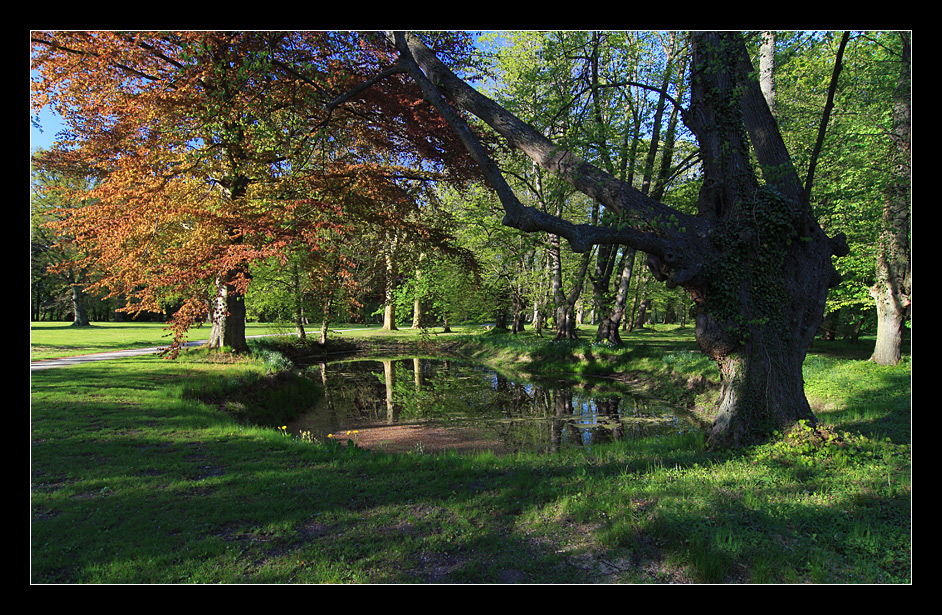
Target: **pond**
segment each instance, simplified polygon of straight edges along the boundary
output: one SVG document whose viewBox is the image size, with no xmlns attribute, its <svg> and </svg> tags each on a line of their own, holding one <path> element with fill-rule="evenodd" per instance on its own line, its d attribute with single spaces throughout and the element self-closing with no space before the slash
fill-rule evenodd
<svg viewBox="0 0 942 615">
<path fill-rule="evenodd" d="M 697 429 L 691 421 L 644 393 L 606 379 L 587 381 L 531 381 L 509 378 L 487 367 L 454 360 L 419 358 L 400 358 L 380 360 L 360 360 L 325 363 L 311 369 L 321 378 L 326 393 L 314 407 L 287 425 L 290 434 L 306 432 L 318 439 L 354 440 L 360 447 L 398 452 L 469 451 L 492 451 L 499 454 L 518 451 L 553 452 L 568 447 L 589 447 L 598 443 L 641 436 L 674 434 Z"/>
</svg>

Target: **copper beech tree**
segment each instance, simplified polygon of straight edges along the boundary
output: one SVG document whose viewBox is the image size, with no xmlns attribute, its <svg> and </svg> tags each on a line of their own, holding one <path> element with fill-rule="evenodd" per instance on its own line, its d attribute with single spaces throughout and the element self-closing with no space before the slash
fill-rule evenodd
<svg viewBox="0 0 942 615">
<path fill-rule="evenodd" d="M 814 217 L 810 199 L 814 163 L 806 178 L 799 178 L 762 93 L 740 32 L 700 32 L 692 34 L 691 100 L 681 117 L 699 142 L 703 182 L 694 216 L 650 197 L 555 144 L 460 79 L 417 34 L 388 31 L 388 42 L 399 52 L 395 63 L 386 70 L 410 75 L 459 136 L 504 206 L 504 224 L 528 232 L 547 232 L 566 238 L 577 253 L 599 244 L 621 244 L 647 253 L 650 271 L 668 286 L 685 288 L 697 302 L 696 335 L 699 346 L 719 367 L 722 385 L 709 441 L 712 446 L 734 446 L 762 440 L 771 430 L 785 428 L 800 419 L 816 421 L 803 390 L 802 363 L 823 318 L 827 290 L 841 281 L 831 259 L 848 253 L 844 236 L 827 237 Z M 619 215 L 624 224 L 615 227 L 575 222 L 523 205 L 511 190 L 489 149 L 480 142 L 465 119 L 470 113 L 537 164 L 570 182 L 574 187 Z M 836 57 L 833 82 L 839 73 L 843 43 Z M 829 110 L 822 112 L 822 136 Z"/>
<path fill-rule="evenodd" d="M 364 74 L 388 62 L 379 45 L 363 46 L 359 35 L 327 32 L 36 32 L 32 34 L 32 103 L 35 109 L 49 104 L 61 115 L 67 128 L 54 148 L 37 161 L 42 166 L 96 177 L 95 188 L 79 196 L 86 206 L 65 212 L 59 227 L 62 236 L 85 247 L 83 264 L 101 273 L 96 286 L 128 299 L 127 311 L 156 310 L 160 301 L 172 298 L 183 303 L 172 321 L 177 349 L 189 328 L 210 316 L 213 325 L 210 346 L 246 349 L 244 295 L 251 280 L 251 263 L 285 254 L 287 246 L 300 247 L 315 256 L 364 221 L 394 226 L 406 218 L 402 213 L 420 206 L 422 187 L 447 173 L 458 181 L 476 171 L 439 115 L 425 104 L 416 85 L 401 76 L 385 79 L 382 91 L 361 88 L 340 109 L 330 103 L 329 92 L 358 88 Z M 458 50 L 460 39 L 448 42 Z"/>
</svg>

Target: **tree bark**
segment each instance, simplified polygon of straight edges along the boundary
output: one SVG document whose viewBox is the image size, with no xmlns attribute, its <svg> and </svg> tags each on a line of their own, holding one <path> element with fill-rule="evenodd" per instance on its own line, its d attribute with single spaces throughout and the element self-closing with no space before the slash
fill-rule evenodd
<svg viewBox="0 0 942 615">
<path fill-rule="evenodd" d="M 512 292 L 511 300 L 513 316 L 512 325 L 512 333 L 516 334 L 525 330 L 523 313 L 526 308 L 526 303 L 522 296 L 514 289 Z"/>
<path fill-rule="evenodd" d="M 876 345 L 871 360 L 882 365 L 895 365 L 902 359 L 903 335 L 911 308 L 911 255 L 909 243 L 911 195 L 910 191 L 911 171 L 911 93 L 909 34 L 904 31 L 901 35 L 903 44 L 900 75 L 894 95 L 894 124 L 892 135 L 895 147 L 895 180 L 886 197 L 882 220 L 879 252 L 876 269 L 876 284 L 869 290 L 876 303 L 878 324 Z"/>
<path fill-rule="evenodd" d="M 244 352 L 248 351 L 245 329 L 246 310 L 243 295 L 238 291 L 234 281 L 238 274 L 231 273 L 224 278 L 217 279 L 216 292 L 212 316 L 212 327 L 207 347 L 214 349 L 230 348 L 233 352 Z"/>
<path fill-rule="evenodd" d="M 572 289 L 567 295 L 562 287 L 562 269 L 559 236 L 550 235 L 550 249 L 549 249 L 553 274 L 552 291 L 555 303 L 555 317 L 554 321 L 555 335 L 555 340 L 568 339 L 577 339 L 576 326 L 574 307 L 582 291 L 586 274 L 591 258 L 591 252 L 587 252 L 582 255 L 580 266 L 577 272 Z"/>
<path fill-rule="evenodd" d="M 306 332 L 304 327 L 305 321 L 303 306 L 303 299 L 302 280 L 298 263 L 293 263 L 292 270 L 292 281 L 294 294 L 293 311 L 296 333 L 300 339 L 306 339 Z"/>
<path fill-rule="evenodd" d="M 603 341 L 620 346 L 622 342 L 619 331 L 621 323 L 626 311 L 628 293 L 633 271 L 635 253 L 634 249 L 626 248 L 626 253 L 623 257 L 623 262 L 614 301 L 609 312 L 603 316 L 598 328 L 597 341 Z"/>
<path fill-rule="evenodd" d="M 412 329 L 421 329 L 424 324 L 424 314 L 421 293 L 417 287 L 415 298 L 414 296 Z M 416 285 L 419 286 L 421 282 L 422 273 L 421 264 L 425 258 L 425 254 L 420 252 L 418 260 L 419 263 L 416 267 L 415 271 Z"/>
<path fill-rule="evenodd" d="M 81 286 L 77 284 L 71 284 L 71 294 L 73 310 L 73 321 L 72 326 L 88 326 L 90 324 L 86 308 L 84 293 Z"/>
<path fill-rule="evenodd" d="M 397 271 L 395 259 L 398 240 L 398 236 L 394 235 L 391 238 L 387 232 L 384 246 L 385 271 L 384 286 L 384 316 L 382 329 L 391 331 L 398 330 L 396 319 L 395 299 L 394 295 Z"/>
<path fill-rule="evenodd" d="M 775 114 L 775 32 L 771 31 L 762 31 L 762 41 L 760 45 L 759 68 L 759 75 L 760 87 L 771 112 Z"/>
</svg>

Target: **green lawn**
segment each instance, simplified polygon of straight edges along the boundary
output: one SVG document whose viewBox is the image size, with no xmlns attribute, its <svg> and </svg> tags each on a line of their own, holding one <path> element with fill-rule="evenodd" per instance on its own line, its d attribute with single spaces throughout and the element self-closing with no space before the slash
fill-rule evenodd
<svg viewBox="0 0 942 615">
<path fill-rule="evenodd" d="M 911 583 L 911 362 L 885 369 L 861 359 L 867 350 L 819 344 L 805 364 L 806 387 L 829 438 L 802 429 L 759 447 L 723 454 L 706 452 L 695 435 L 637 440 L 555 455 L 388 454 L 288 438 L 278 430 L 242 426 L 213 399 L 268 389 L 265 362 L 192 351 L 176 362 L 151 356 L 46 370 L 31 374 L 31 582 L 48 583 Z M 358 335 L 463 342 L 468 353 L 532 369 L 528 357 L 551 369 L 567 364 L 587 372 L 618 368 L 644 369 L 665 387 L 674 379 L 711 371 L 692 350 L 689 330 L 657 329 L 626 336 L 627 347 L 616 351 L 582 343 L 564 346 L 528 337 L 363 332 Z M 95 326 L 109 333 L 94 341 L 89 330 L 45 327 L 32 330 L 36 343 L 83 353 L 126 343 L 149 345 L 161 339 L 159 326 Z M 309 395 L 310 382 L 288 377 L 277 397 L 279 410 L 289 413 Z"/>
<path fill-rule="evenodd" d="M 87 327 L 73 327 L 70 322 L 32 322 L 31 327 L 31 360 L 37 360 L 128 349 L 143 348 L 155 346 L 168 346 L 172 341 L 172 336 L 164 323 L 138 322 L 97 322 Z M 293 329 L 284 325 L 261 323 L 248 323 L 246 329 L 248 336 L 291 334 Z M 208 339 L 210 331 L 207 324 L 191 331 L 188 339 L 194 341 L 204 340 Z M 344 329 L 358 325 L 342 325 Z"/>
</svg>

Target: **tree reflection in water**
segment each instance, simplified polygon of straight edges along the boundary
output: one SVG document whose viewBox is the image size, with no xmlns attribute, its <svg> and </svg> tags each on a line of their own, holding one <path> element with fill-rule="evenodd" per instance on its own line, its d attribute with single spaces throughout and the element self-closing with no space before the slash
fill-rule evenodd
<svg viewBox="0 0 942 615">
<path fill-rule="evenodd" d="M 329 435 L 343 440 L 355 436 L 360 447 L 394 450 L 492 450 L 496 452 L 531 451 L 553 452 L 569 446 L 586 447 L 594 444 L 640 436 L 665 435 L 696 429 L 693 423 L 654 398 L 608 380 L 578 381 L 533 381 L 511 378 L 479 365 L 443 359 L 400 358 L 383 360 L 364 360 L 329 363 L 313 368 L 324 385 L 325 395 L 310 410 L 287 426 L 292 433 L 307 431 L 322 440 Z"/>
</svg>

